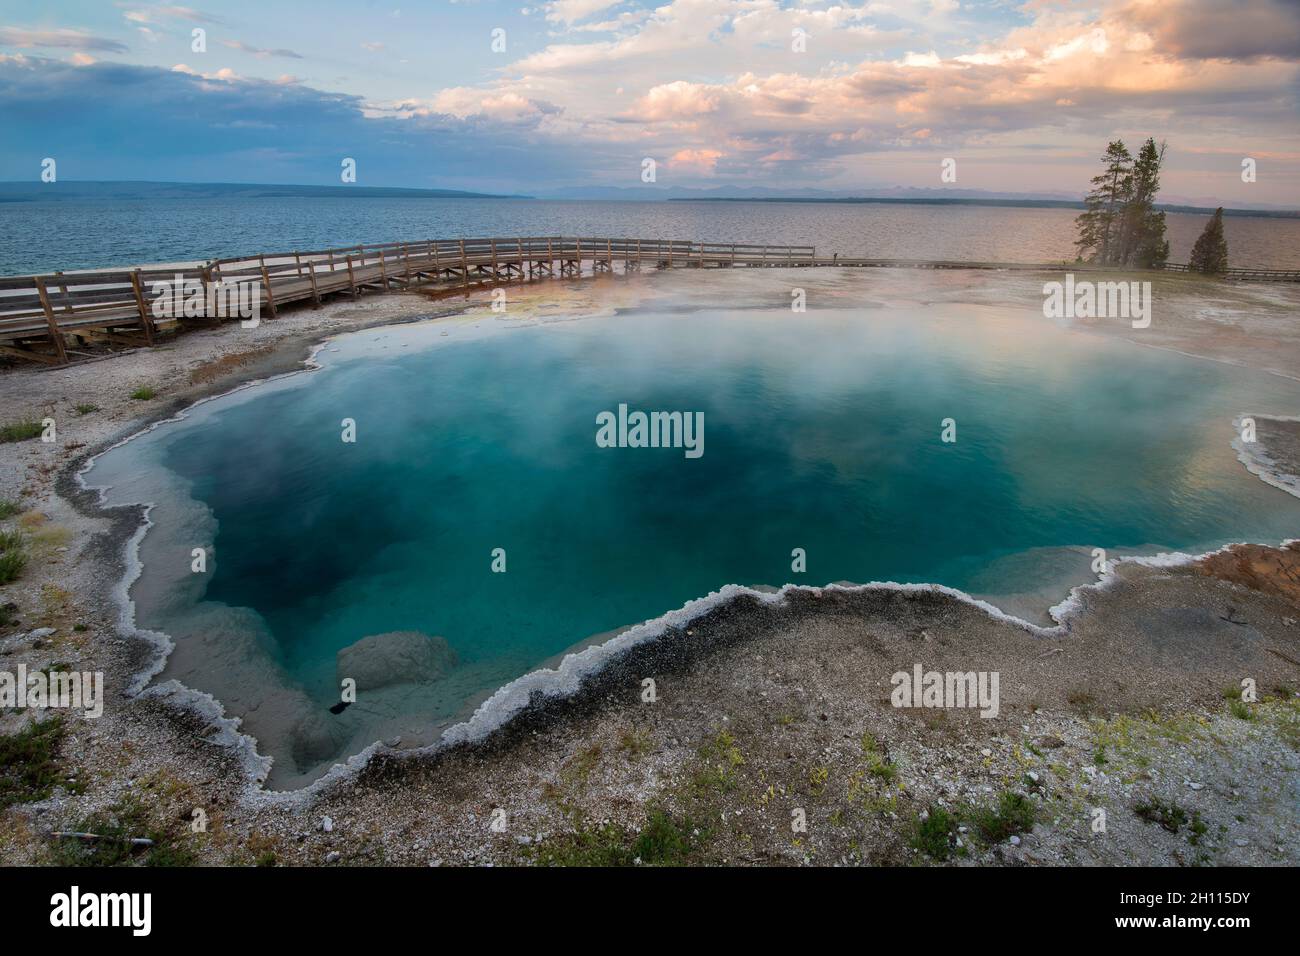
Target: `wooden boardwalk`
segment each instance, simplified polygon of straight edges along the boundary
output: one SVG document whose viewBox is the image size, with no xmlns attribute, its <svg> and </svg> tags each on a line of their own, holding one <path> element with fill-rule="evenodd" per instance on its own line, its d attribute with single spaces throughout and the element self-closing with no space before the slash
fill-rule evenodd
<svg viewBox="0 0 1300 956">
<path fill-rule="evenodd" d="M 186 322 L 219 322 L 241 316 L 212 306 L 234 290 L 254 299 L 262 319 L 273 319 L 282 307 L 305 302 L 317 307 L 329 296 L 404 289 L 447 290 L 549 277 L 613 272 L 617 263 L 627 272 L 643 268 L 844 267 L 1103 271 L 1079 263 L 995 263 L 818 256 L 813 246 L 712 243 L 672 240 L 553 237 L 433 240 L 231 258 L 196 264 L 0 277 L 0 353 L 49 364 L 62 365 L 83 354 L 77 349 L 94 342 L 131 347 L 148 346 Z M 1300 271 L 1230 270 L 1226 278 L 1300 282 Z M 159 301 L 170 290 L 191 301 L 190 308 L 160 312 Z M 1186 272 L 1188 267 L 1171 265 L 1165 270 Z"/>
</svg>

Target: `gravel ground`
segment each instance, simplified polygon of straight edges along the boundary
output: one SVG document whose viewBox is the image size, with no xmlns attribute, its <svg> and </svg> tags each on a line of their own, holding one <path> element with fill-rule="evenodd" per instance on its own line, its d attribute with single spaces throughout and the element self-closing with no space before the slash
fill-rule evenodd
<svg viewBox="0 0 1300 956">
<path fill-rule="evenodd" d="M 102 514 L 73 477 L 87 455 L 205 396 L 295 368 L 323 335 L 487 305 L 393 295 L 293 311 L 254 330 L 227 328 L 188 333 L 165 346 L 66 369 L 0 372 L 4 420 L 55 418 L 58 440 L 0 444 L 0 500 L 19 500 L 24 512 L 0 523 L 27 535 L 32 560 L 18 581 L 0 588 L 0 671 L 54 666 L 104 672 L 109 693 L 101 719 L 67 719 L 42 777 L 44 799 L 0 808 L 0 863 L 48 863 L 81 852 L 47 836 L 54 829 L 88 826 L 154 836 L 155 862 L 351 864 L 688 863 L 769 864 L 1295 864 L 1300 861 L 1300 550 L 1242 546 L 1193 564 L 1164 567 L 1122 563 L 1104 587 L 1079 591 L 1079 608 L 1062 632 L 1045 637 L 937 591 L 795 590 L 780 602 L 742 596 L 615 658 L 569 699 L 540 699 L 487 741 L 427 754 L 381 752 L 353 777 L 283 800 L 250 785 L 233 725 L 176 705 L 178 696 L 123 693 L 158 659 L 155 647 L 122 631 L 112 591 L 123 578 L 125 544 L 139 527 L 135 508 Z M 891 707 L 892 673 L 927 670 L 999 673 L 1000 713 L 990 720 L 971 710 Z M 528 308 L 570 313 L 615 307 L 654 287 L 650 278 L 546 285 L 510 293 Z M 974 274 L 934 278 L 933 299 L 977 299 L 986 294 Z M 1297 460 L 1300 432 L 1279 427 L 1260 433 L 1275 462 Z M 1295 345 L 1295 334 L 1271 326 L 1269 364 Z M 1231 332 L 1202 336 L 1190 325 L 1177 344 L 1233 338 L 1230 362 L 1243 356 Z M 0 735 L 30 726 L 30 712 L 0 713 Z M 1244 306 L 1291 292 L 1226 291 Z M 1257 701 L 1239 699 L 1243 679 L 1257 687 Z M 642 699 L 646 678 L 655 680 L 656 700 Z M 129 397 L 144 385 L 158 392 L 152 400 Z M 1186 309 L 1179 322 L 1205 321 Z"/>
</svg>

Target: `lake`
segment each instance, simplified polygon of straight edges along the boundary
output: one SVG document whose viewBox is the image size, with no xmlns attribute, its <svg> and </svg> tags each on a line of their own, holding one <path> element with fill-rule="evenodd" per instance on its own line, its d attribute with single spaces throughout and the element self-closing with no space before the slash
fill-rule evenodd
<svg viewBox="0 0 1300 956">
<path fill-rule="evenodd" d="M 734 202 L 641 202 L 475 199 L 291 198 L 114 200 L 0 203 L 0 275 L 182 261 L 432 238 L 547 235 L 645 238 L 815 245 L 820 253 L 876 257 L 1036 262 L 1073 260 L 1076 210 L 1056 208 Z M 1285 270 L 1300 267 L 1300 219 L 1225 217 L 1231 264 Z M 1167 216 L 1172 262 L 1185 262 L 1208 216 L 1174 213 Z"/>
</svg>

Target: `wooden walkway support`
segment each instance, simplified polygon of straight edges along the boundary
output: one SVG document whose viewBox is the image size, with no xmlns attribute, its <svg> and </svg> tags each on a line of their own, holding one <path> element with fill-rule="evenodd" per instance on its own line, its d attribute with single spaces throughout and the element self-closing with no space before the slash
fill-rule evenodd
<svg viewBox="0 0 1300 956">
<path fill-rule="evenodd" d="M 908 260 L 818 255 L 814 246 L 698 242 L 682 240 L 546 236 L 428 240 L 235 257 L 171 268 L 160 266 L 0 277 L 0 352 L 52 365 L 67 364 L 78 346 L 92 341 L 124 346 L 146 346 L 190 320 L 240 319 L 217 306 L 236 297 L 240 287 L 257 302 L 262 320 L 271 320 L 288 304 L 305 301 L 318 307 L 325 296 L 344 294 L 355 298 L 365 291 L 456 289 L 555 276 L 581 276 L 587 264 L 592 274 L 613 272 L 616 263 L 633 272 L 647 262 L 658 268 L 721 268 L 894 267 L 951 269 L 1108 271 L 1077 263 L 988 263 L 942 260 Z M 1224 278 L 1269 281 L 1300 281 L 1300 271 L 1231 269 Z M 185 300 L 186 308 L 159 312 L 159 299 Z M 1187 272 L 1186 265 L 1168 265 L 1166 272 Z"/>
</svg>

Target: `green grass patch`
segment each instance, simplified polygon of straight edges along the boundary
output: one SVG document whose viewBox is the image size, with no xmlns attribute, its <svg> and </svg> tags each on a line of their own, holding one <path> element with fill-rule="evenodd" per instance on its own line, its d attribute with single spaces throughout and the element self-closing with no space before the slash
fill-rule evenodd
<svg viewBox="0 0 1300 956">
<path fill-rule="evenodd" d="M 66 735 L 66 729 L 60 717 L 31 723 L 17 734 L 0 736 L 0 810 L 19 804 L 47 799 L 57 785 L 75 789 L 66 780 L 59 764 L 60 747 Z"/>
<path fill-rule="evenodd" d="M 84 818 L 68 829 L 77 832 L 93 833 L 102 839 L 85 841 L 69 838 L 55 840 L 51 845 L 49 854 L 51 864 L 65 866 L 112 866 L 135 865 L 158 866 L 191 866 L 196 862 L 195 850 L 188 840 L 188 829 L 183 837 L 176 832 L 184 827 L 178 823 L 169 828 L 158 825 L 138 798 L 128 797 L 104 811 Z M 133 838 L 144 838 L 154 841 L 152 846 L 135 846 L 129 841 Z"/>
<path fill-rule="evenodd" d="M 38 437 L 42 434 L 43 428 L 40 422 L 32 421 L 25 421 L 0 425 L 0 443 L 7 443 L 28 440 Z"/>
<path fill-rule="evenodd" d="M 897 767 L 886 759 L 880 752 L 878 743 L 870 733 L 864 733 L 861 739 L 861 745 L 868 772 L 884 784 L 889 785 L 895 782 L 898 776 Z"/>
<path fill-rule="evenodd" d="M 649 812 L 646 824 L 638 834 L 613 824 L 590 829 L 580 825 L 574 832 L 550 839 L 529 849 L 531 858 L 536 865 L 551 866 L 602 867 L 626 867 L 638 864 L 657 866 L 676 866 L 684 864 L 698 842 L 695 825 L 688 819 L 678 820 L 664 810 L 653 809 Z"/>
<path fill-rule="evenodd" d="M 1233 716 L 1245 721 L 1252 721 L 1256 720 L 1256 714 L 1248 704 L 1240 699 L 1236 699 L 1229 702 L 1229 710 Z"/>
<path fill-rule="evenodd" d="M 633 760 L 637 760 L 652 749 L 650 735 L 645 731 L 633 728 L 629 728 L 624 730 L 620 736 L 618 747 L 619 752 L 626 754 Z"/>
<path fill-rule="evenodd" d="M 661 810 L 651 810 L 646 825 L 639 834 L 633 848 L 635 855 L 645 865 L 681 865 L 692 848 L 692 834 L 695 828 L 690 820 L 678 822 L 669 814 Z"/>
<path fill-rule="evenodd" d="M 729 791 L 735 786 L 739 768 L 745 764 L 745 758 L 737 745 L 734 736 L 724 729 L 719 731 L 715 737 L 700 748 L 699 755 L 704 765 L 694 774 L 693 783 L 696 789 L 712 791 Z"/>
<path fill-rule="evenodd" d="M 1169 832 L 1175 833 L 1188 822 L 1188 814 L 1182 807 L 1171 801 L 1164 801 L 1157 798 L 1153 798 L 1136 805 L 1134 809 L 1137 816 L 1145 822 L 1157 824 Z"/>
<path fill-rule="evenodd" d="M 1035 808 L 1033 802 L 1023 794 L 1011 791 L 1003 791 L 995 807 L 973 809 L 970 819 L 982 838 L 992 843 L 999 843 L 1012 836 L 1032 830 L 1035 820 Z"/>
<path fill-rule="evenodd" d="M 16 501 L 5 499 L 0 499 L 0 521 L 9 518 L 19 513 L 23 510 L 20 504 Z"/>
<path fill-rule="evenodd" d="M 11 549 L 0 552 L 0 586 L 10 583 L 18 578 L 26 566 L 28 558 L 27 553 L 21 549 Z"/>
<path fill-rule="evenodd" d="M 154 388 L 147 386 L 143 386 L 138 388 L 130 394 L 130 398 L 137 400 L 151 400 L 158 394 Z"/>
<path fill-rule="evenodd" d="M 945 809 L 933 804 L 924 818 L 918 814 L 914 822 L 911 845 L 933 859 L 939 861 L 944 861 L 950 858 L 957 849 L 954 844 L 954 836 L 957 826 L 957 819 Z"/>
<path fill-rule="evenodd" d="M 99 406 L 88 403 L 81 403 L 74 406 L 78 415 L 83 416 L 96 412 L 100 410 Z"/>
</svg>

